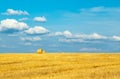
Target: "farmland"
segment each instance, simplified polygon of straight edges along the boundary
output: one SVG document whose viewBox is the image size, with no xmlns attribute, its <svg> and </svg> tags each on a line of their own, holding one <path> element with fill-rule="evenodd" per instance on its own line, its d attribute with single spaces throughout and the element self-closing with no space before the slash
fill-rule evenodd
<svg viewBox="0 0 120 79">
<path fill-rule="evenodd" d="M 40 54 L 19 54 L 13 53 L 15 54 L 0 54 L 0 79 L 120 79 L 120 54 L 100 54 L 78 53 L 58 53 Z"/>
</svg>

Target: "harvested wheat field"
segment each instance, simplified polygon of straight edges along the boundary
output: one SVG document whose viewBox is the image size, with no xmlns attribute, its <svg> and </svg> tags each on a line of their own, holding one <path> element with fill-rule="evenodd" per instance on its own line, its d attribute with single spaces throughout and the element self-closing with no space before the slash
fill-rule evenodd
<svg viewBox="0 0 120 79">
<path fill-rule="evenodd" d="M 51 54 L 0 54 L 0 79 L 120 79 L 120 54 L 83 54 L 70 54 L 72 53 L 67 54 L 61 53 L 57 54 L 53 53 Z"/>
</svg>

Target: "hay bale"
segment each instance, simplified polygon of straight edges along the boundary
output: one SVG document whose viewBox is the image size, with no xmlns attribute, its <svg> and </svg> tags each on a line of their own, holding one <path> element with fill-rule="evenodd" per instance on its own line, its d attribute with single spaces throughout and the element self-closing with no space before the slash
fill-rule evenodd
<svg viewBox="0 0 120 79">
<path fill-rule="evenodd" d="M 47 51 L 43 50 L 43 54 L 47 53 L 45 52 Z"/>
<path fill-rule="evenodd" d="M 37 52 L 37 54 L 45 54 L 46 53 L 45 50 L 41 49 L 38 49 Z"/>
</svg>

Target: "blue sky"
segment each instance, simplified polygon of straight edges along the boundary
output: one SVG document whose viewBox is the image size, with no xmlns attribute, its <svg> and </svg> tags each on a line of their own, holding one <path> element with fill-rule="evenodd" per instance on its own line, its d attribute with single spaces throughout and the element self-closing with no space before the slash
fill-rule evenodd
<svg viewBox="0 0 120 79">
<path fill-rule="evenodd" d="M 68 1 L 62 0 L 20 0 L 16 1 L 12 0 L 0 0 L 0 52 L 35 52 L 38 48 L 42 48 L 48 52 L 120 52 L 120 1 L 118 0 L 70 0 Z"/>
</svg>

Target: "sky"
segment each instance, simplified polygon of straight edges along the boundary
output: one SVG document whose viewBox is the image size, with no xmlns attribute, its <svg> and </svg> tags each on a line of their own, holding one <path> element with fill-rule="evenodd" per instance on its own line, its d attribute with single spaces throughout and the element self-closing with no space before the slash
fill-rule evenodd
<svg viewBox="0 0 120 79">
<path fill-rule="evenodd" d="M 15 0 L 0 0 L 0 52 L 34 52 L 38 49 L 41 48 L 47 51 L 48 52 L 120 52 L 120 0 Z"/>
</svg>

